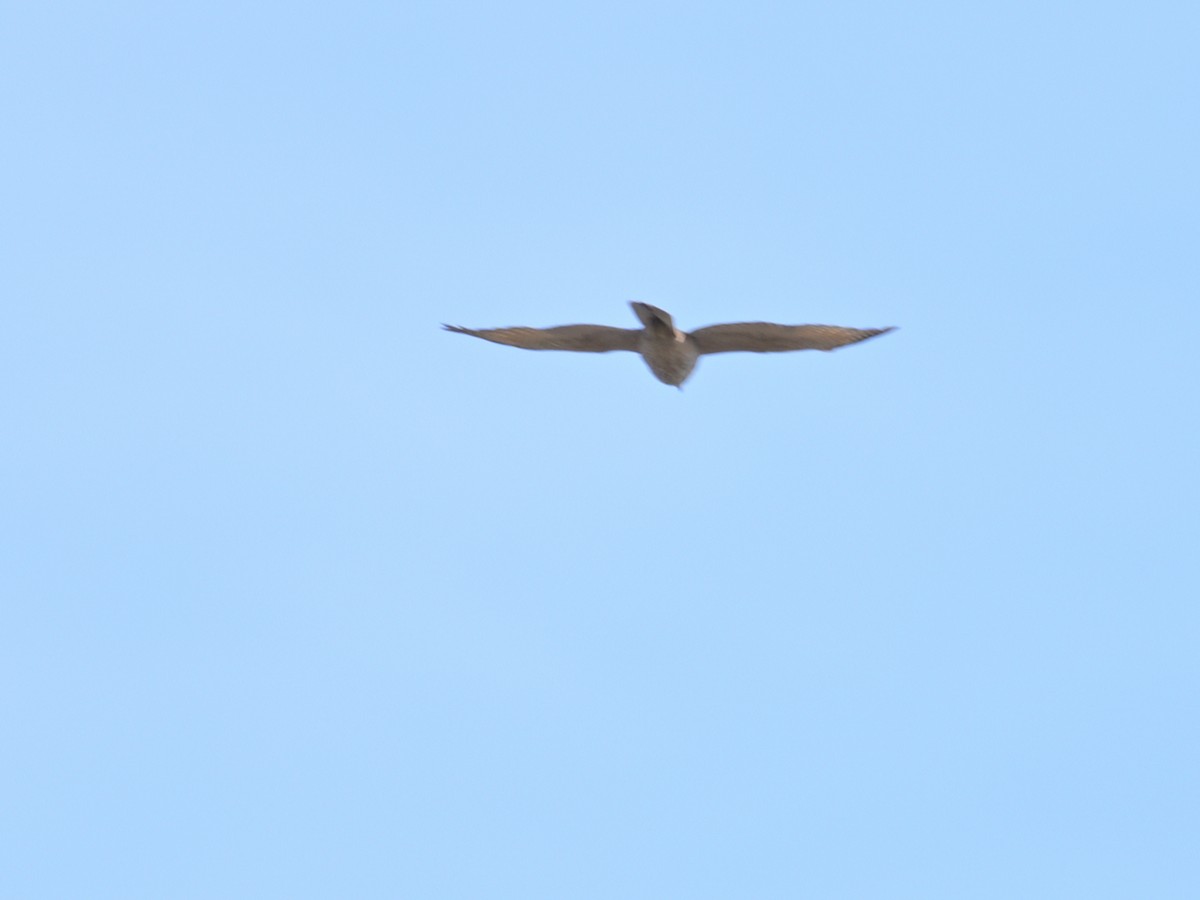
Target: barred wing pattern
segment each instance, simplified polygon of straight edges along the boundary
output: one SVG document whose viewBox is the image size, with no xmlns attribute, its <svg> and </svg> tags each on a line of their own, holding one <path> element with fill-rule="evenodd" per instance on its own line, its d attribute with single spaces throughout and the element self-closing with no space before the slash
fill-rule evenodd
<svg viewBox="0 0 1200 900">
<path fill-rule="evenodd" d="M 561 326 L 542 329 L 526 327 L 514 327 L 478 330 L 448 325 L 442 326 L 448 331 L 477 337 L 496 343 L 532 350 L 553 350 L 603 353 L 617 350 L 638 351 L 641 329 L 625 329 L 607 326 L 582 324 Z"/>
<path fill-rule="evenodd" d="M 863 329 L 824 325 L 785 325 L 763 322 L 747 322 L 709 326 L 690 332 L 700 353 L 707 354 L 742 351 L 749 352 L 781 352 L 811 349 L 828 351 L 890 332 L 895 328 Z"/>
</svg>

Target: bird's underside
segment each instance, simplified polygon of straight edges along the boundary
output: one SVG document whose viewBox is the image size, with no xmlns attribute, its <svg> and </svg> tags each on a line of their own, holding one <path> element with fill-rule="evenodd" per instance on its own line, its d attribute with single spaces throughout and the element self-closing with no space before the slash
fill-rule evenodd
<svg viewBox="0 0 1200 900">
<path fill-rule="evenodd" d="M 863 329 L 824 325 L 786 325 L 763 322 L 730 323 L 704 327 L 689 333 L 676 328 L 669 313 L 648 304 L 635 302 L 630 304 L 644 327 L 638 329 L 625 329 L 607 326 L 582 324 L 543 328 L 515 327 L 478 330 L 448 325 L 442 326 L 448 331 L 474 336 L 493 342 L 530 350 L 560 350 L 580 352 L 608 352 L 618 350 L 639 352 L 657 378 L 667 384 L 681 386 L 691 373 L 699 356 L 727 352 L 783 352 L 814 349 L 828 351 L 890 332 L 895 328 Z"/>
</svg>

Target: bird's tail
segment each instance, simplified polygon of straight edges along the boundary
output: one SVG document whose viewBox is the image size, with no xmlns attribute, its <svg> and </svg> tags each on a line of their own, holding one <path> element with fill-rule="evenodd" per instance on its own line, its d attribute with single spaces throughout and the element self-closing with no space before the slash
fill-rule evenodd
<svg viewBox="0 0 1200 900">
<path fill-rule="evenodd" d="M 659 326 L 669 329 L 674 328 L 672 315 L 659 308 L 642 302 L 634 301 L 630 305 L 641 322 L 647 329 Z"/>
</svg>

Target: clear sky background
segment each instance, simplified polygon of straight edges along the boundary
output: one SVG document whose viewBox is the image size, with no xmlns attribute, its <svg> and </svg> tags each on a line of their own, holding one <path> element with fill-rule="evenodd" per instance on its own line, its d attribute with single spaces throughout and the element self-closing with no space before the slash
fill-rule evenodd
<svg viewBox="0 0 1200 900">
<path fill-rule="evenodd" d="M 0 487 L 0 896 L 16 898 L 1194 898 L 1200 895 L 1200 423 L 1200 62 L 1200 12 L 1194 2 L 634 3 L 44 3 L 0 8 L 0 297 Z M 686 328 L 734 319 L 901 327 L 895 334 L 833 353 L 706 358 L 682 393 L 656 382 L 637 356 L 530 353 L 444 333 L 441 321 L 480 327 L 591 322 L 632 327 L 631 299 L 662 305 Z"/>
</svg>

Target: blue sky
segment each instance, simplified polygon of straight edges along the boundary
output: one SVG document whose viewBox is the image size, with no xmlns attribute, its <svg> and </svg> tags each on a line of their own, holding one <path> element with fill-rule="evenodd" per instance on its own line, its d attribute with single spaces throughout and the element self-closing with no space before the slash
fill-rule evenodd
<svg viewBox="0 0 1200 900">
<path fill-rule="evenodd" d="M 1193 898 L 1200 892 L 1198 428 L 1200 12 L 1190 3 L 864 3 L 837 4 L 13 3 L 0 10 L 2 389 L 5 429 L 0 474 L 0 896 L 28 898 L 796 898 Z M 479 327 L 593 322 L 633 327 L 630 299 L 666 307 L 685 329 L 732 319 L 901 327 L 895 334 L 837 352 L 707 358 L 681 393 L 656 382 L 635 355 L 534 354 L 443 333 L 441 321 Z"/>
</svg>

